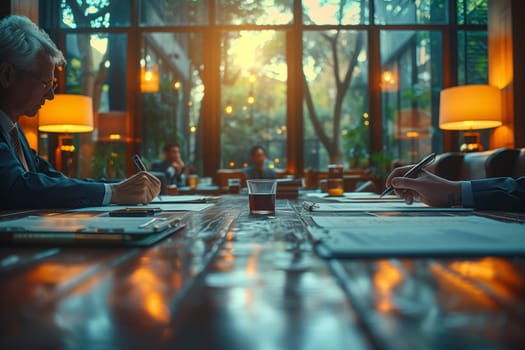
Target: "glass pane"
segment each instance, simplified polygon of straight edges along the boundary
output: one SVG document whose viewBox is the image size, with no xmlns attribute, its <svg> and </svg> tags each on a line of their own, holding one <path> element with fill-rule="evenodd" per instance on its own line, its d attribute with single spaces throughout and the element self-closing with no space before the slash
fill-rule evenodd
<svg viewBox="0 0 525 350">
<path fill-rule="evenodd" d="M 98 28 L 121 27 L 130 26 L 130 4 L 128 0 L 102 0 L 98 1 L 86 0 L 61 0 L 60 5 L 60 27 L 65 28 Z"/>
<path fill-rule="evenodd" d="M 395 0 L 375 0 L 375 20 L 376 24 L 444 24 L 448 23 L 448 0 L 425 0 L 417 1 Z"/>
<path fill-rule="evenodd" d="M 458 85 L 473 84 L 488 84 L 488 40 L 486 31 L 458 31 Z M 480 142 L 485 149 L 489 149 L 489 140 L 490 130 L 480 130 Z"/>
<path fill-rule="evenodd" d="M 208 7 L 207 9 L 208 0 L 179 0 L 175 1 L 171 0 L 139 0 L 139 24 L 145 26 L 162 26 L 203 25 L 208 24 Z"/>
<path fill-rule="evenodd" d="M 488 52 L 487 31 L 458 31 L 458 84 L 486 84 L 488 81 Z"/>
<path fill-rule="evenodd" d="M 266 150 L 269 168 L 286 168 L 286 93 L 287 67 L 285 59 L 285 33 L 271 30 L 267 31 L 242 31 L 222 34 L 221 87 L 222 123 L 221 142 L 221 168 L 242 168 L 248 166 L 250 161 L 249 150 L 255 145 L 262 145 Z"/>
<path fill-rule="evenodd" d="M 142 57 L 140 63 L 140 87 L 142 94 L 141 106 L 142 126 L 142 142 L 144 159 L 148 167 L 154 161 L 163 157 L 162 150 L 165 144 L 177 143 L 180 147 L 181 156 L 187 167 L 199 169 L 200 165 L 199 160 L 195 158 L 196 148 L 196 139 L 198 134 L 202 99 L 204 94 L 204 88 L 202 80 L 202 35 L 194 33 L 144 33 L 141 51 Z"/>
<path fill-rule="evenodd" d="M 367 111 L 368 101 L 367 91 L 368 87 L 367 39 L 366 32 L 360 31 L 332 30 L 334 31 L 312 31 L 303 33 L 303 72 L 306 81 L 304 95 L 304 150 L 305 168 L 320 169 L 326 169 L 329 163 L 347 163 L 351 167 L 367 167 L 369 124 Z"/>
<path fill-rule="evenodd" d="M 292 23 L 292 8 L 293 0 L 257 0 L 253 1 L 237 0 L 217 0 L 217 5 L 216 9 L 217 15 L 217 24 L 226 24 L 241 25 L 245 24 L 268 25 L 282 25 Z"/>
<path fill-rule="evenodd" d="M 458 24 L 488 24 L 488 0 L 457 0 L 457 10 Z"/>
<path fill-rule="evenodd" d="M 127 47 L 127 34 L 115 34 L 99 33 L 97 34 L 66 34 L 66 58 L 68 62 L 66 69 L 66 93 L 86 95 L 93 97 L 94 115 L 94 121 L 95 131 L 91 134 L 79 134 L 74 137 L 79 141 L 77 147 L 80 151 L 79 163 L 80 177 L 109 178 L 120 178 L 125 177 L 126 121 L 126 101 L 127 71 L 126 65 Z"/>
<path fill-rule="evenodd" d="M 350 25 L 367 24 L 369 23 L 368 0 L 352 1 L 338 0 L 325 0 L 321 1 L 317 0 L 303 0 L 303 24 L 309 24 L 326 25 L 333 24 Z"/>
<path fill-rule="evenodd" d="M 384 153 L 380 156 L 386 163 L 390 160 L 398 160 L 404 163 L 411 163 L 416 161 L 433 150 L 437 152 L 441 151 L 441 134 L 438 127 L 438 115 L 439 95 L 442 84 L 442 57 L 441 52 L 442 38 L 440 32 L 428 31 L 380 31 L 382 94 L 382 116 Z"/>
</svg>

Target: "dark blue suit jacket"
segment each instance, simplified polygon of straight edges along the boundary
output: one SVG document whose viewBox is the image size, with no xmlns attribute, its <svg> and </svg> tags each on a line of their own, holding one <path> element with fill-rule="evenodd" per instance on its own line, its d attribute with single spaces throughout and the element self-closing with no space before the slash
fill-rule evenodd
<svg viewBox="0 0 525 350">
<path fill-rule="evenodd" d="M 493 210 L 518 211 L 525 211 L 525 177 L 521 177 L 517 179 L 509 178 L 492 178 L 476 180 L 471 181 L 473 194 L 474 208 L 478 209 Z"/>
<path fill-rule="evenodd" d="M 101 205 L 105 194 L 105 185 L 100 182 L 86 180 L 72 179 L 54 169 L 49 162 L 38 156 L 35 151 L 31 150 L 23 133 L 18 132 L 29 170 L 26 172 L 18 158 L 14 149 L 4 131 L 0 127 L 0 210 L 34 208 L 68 208 Z"/>
<path fill-rule="evenodd" d="M 161 160 L 154 162 L 151 166 L 151 171 L 164 173 L 166 180 L 167 184 L 174 184 L 178 186 L 185 186 L 187 185 L 185 177 L 183 175 L 185 171 L 185 166 L 181 169 L 180 173 L 175 173 L 175 169 L 173 167 L 174 175 L 172 176 L 168 170 L 172 165 L 165 160 Z"/>
<path fill-rule="evenodd" d="M 248 179 L 276 179 L 276 173 L 274 170 L 267 168 L 260 170 L 254 169 L 252 165 L 248 167 L 243 169 L 243 171 Z"/>
</svg>

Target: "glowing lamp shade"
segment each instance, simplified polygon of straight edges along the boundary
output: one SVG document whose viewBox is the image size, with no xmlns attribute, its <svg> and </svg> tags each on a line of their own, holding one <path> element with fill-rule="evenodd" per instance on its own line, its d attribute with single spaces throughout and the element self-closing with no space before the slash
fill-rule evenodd
<svg viewBox="0 0 525 350">
<path fill-rule="evenodd" d="M 38 130 L 44 132 L 67 133 L 76 133 L 89 132 L 93 131 L 93 115 L 92 98 L 87 96 L 67 94 L 56 94 L 53 100 L 46 102 L 39 112 L 39 123 Z"/>
<path fill-rule="evenodd" d="M 487 85 L 467 85 L 463 86 L 452 87 L 442 90 L 440 96 L 440 102 L 439 125 L 441 129 L 448 130 L 468 130 L 492 128 L 502 125 L 501 118 L 501 94 L 499 89 L 495 87 Z"/>
</svg>

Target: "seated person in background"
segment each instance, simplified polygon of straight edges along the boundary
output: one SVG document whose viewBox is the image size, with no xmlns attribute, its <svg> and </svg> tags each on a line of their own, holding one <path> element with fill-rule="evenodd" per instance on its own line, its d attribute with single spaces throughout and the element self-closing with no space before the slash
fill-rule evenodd
<svg viewBox="0 0 525 350">
<path fill-rule="evenodd" d="M 275 179 L 276 175 L 275 171 L 266 167 L 266 153 L 263 147 L 259 145 L 255 145 L 250 151 L 251 161 L 252 165 L 244 169 L 243 170 L 248 180 L 249 179 Z"/>
<path fill-rule="evenodd" d="M 164 153 L 164 160 L 160 160 L 153 163 L 151 169 L 153 171 L 163 172 L 166 177 L 168 185 L 174 184 L 179 187 L 186 186 L 186 179 L 189 172 L 189 168 L 185 166 L 180 154 L 180 149 L 179 144 L 166 144 L 163 149 Z"/>
<path fill-rule="evenodd" d="M 140 172 L 118 183 L 106 183 L 89 180 L 72 179 L 57 171 L 44 159 L 38 156 L 29 146 L 24 134 L 17 124 L 21 115 L 34 116 L 45 102 L 54 98 L 56 83 L 55 70 L 66 62 L 63 55 L 46 33 L 26 17 L 14 15 L 0 20 L 0 108 L 0 210 L 39 208 L 69 208 L 104 205 L 112 203 L 121 204 L 137 204 L 150 202 L 160 192 L 160 181 L 147 172 Z"/>
<path fill-rule="evenodd" d="M 487 210 L 525 211 L 525 176 L 517 179 L 501 177 L 466 181 L 450 181 L 436 175 L 425 169 L 421 171 L 418 177 L 413 179 L 402 177 L 413 165 L 395 168 L 386 180 L 386 186 L 393 186 L 396 193 L 409 204 L 416 200 L 421 201 L 430 206 L 441 207 L 461 206 L 478 209 Z"/>
</svg>

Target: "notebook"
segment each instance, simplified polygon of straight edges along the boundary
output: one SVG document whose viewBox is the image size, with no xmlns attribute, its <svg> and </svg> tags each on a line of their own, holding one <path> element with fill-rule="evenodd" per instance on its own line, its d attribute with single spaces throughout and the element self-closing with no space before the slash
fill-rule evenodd
<svg viewBox="0 0 525 350">
<path fill-rule="evenodd" d="M 152 244 L 170 235 L 184 227 L 180 222 L 182 214 L 160 214 L 156 216 L 132 217 L 86 216 L 75 213 L 46 216 L 32 216 L 0 221 L 0 242 L 6 243 L 57 244 L 90 245 L 88 244 L 103 245 L 143 246 Z"/>
<path fill-rule="evenodd" d="M 480 256 L 495 255 L 502 256 L 525 255 L 525 224 L 521 223 L 499 221 L 474 215 L 452 216 L 403 216 L 316 216 L 311 218 L 317 225 L 309 227 L 309 234 L 319 255 L 326 258 L 370 258 L 393 257 L 437 256 Z"/>
</svg>

